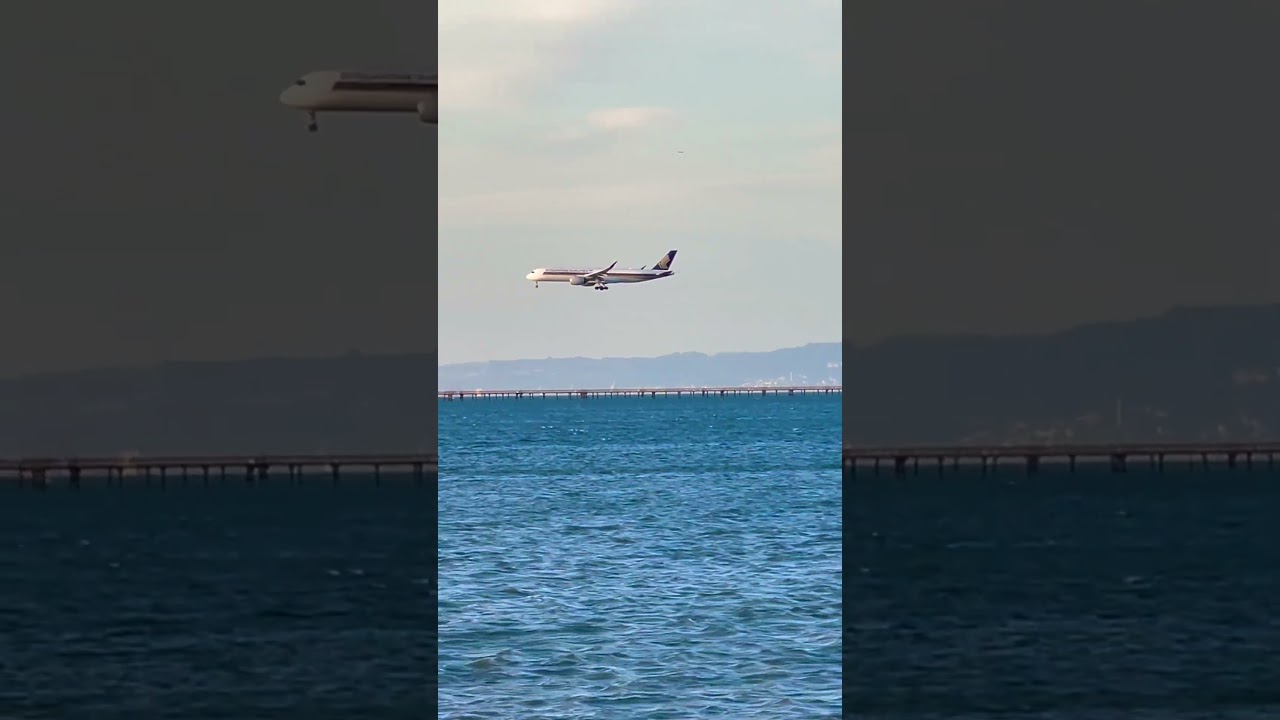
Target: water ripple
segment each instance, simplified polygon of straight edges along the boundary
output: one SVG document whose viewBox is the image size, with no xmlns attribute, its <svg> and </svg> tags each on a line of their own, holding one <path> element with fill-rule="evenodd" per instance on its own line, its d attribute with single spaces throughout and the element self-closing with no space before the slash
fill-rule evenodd
<svg viewBox="0 0 1280 720">
<path fill-rule="evenodd" d="M 517 400 L 441 406 L 442 469 L 439 497 L 440 718 L 570 717 L 575 718 L 838 718 L 840 707 L 841 481 L 837 455 L 839 397 L 746 399 Z"/>
</svg>

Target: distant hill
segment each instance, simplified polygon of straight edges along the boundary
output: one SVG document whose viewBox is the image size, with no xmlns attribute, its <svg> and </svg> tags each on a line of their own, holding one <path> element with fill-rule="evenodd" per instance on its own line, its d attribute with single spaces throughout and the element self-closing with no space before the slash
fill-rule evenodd
<svg viewBox="0 0 1280 720">
<path fill-rule="evenodd" d="M 432 372 L 438 359 L 434 355 L 352 356 L 322 359 L 274 359 L 218 363 L 174 363 L 138 369 L 109 369 L 30 376 L 0 381 L 0 457 L 47 455 L 112 455 L 127 451 L 148 454 L 338 453 L 436 451 L 438 438 Z"/>
<path fill-rule="evenodd" d="M 650 358 L 564 358 L 466 363 L 440 366 L 438 376 L 439 388 L 452 390 L 561 389 L 627 387 L 689 387 L 757 385 L 840 385 L 842 343 L 814 343 L 805 346 L 765 352 L 737 352 L 709 355 L 695 352 L 672 354 Z"/>
<path fill-rule="evenodd" d="M 1091 324 L 1053 335 L 1004 337 L 952 336 L 901 338 L 864 348 L 845 351 L 845 440 L 860 443 L 932 442 L 1165 440 L 1280 438 L 1280 305 L 1248 307 L 1176 308 L 1160 316 L 1127 322 Z"/>
<path fill-rule="evenodd" d="M 437 447 L 434 389 L 504 388 L 844 383 L 845 438 L 858 443 L 917 443 L 1117 440 L 1280 439 L 1280 305 L 1253 307 L 1179 308 L 1154 318 L 1091 325 L 1044 336 L 940 336 L 899 338 L 863 348 L 824 343 L 763 353 L 679 354 L 656 358 L 556 359 L 438 366 L 434 355 L 277 359 L 224 363 L 173 363 L 147 368 L 97 370 L 0 379 L 0 456 L 141 453 L 213 453 L 431 451 Z"/>
</svg>

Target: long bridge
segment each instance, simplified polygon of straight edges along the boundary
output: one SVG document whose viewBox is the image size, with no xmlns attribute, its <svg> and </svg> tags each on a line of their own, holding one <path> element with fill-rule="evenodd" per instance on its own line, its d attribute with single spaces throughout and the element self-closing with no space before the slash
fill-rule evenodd
<svg viewBox="0 0 1280 720">
<path fill-rule="evenodd" d="M 238 476 L 249 482 L 268 480 L 275 472 L 283 472 L 291 482 L 299 481 L 306 475 L 325 473 L 336 483 L 344 471 L 363 470 L 377 482 L 386 474 L 411 474 L 418 482 L 438 472 L 438 453 L 411 453 L 407 454 L 344 454 L 288 455 L 103 457 L 36 458 L 0 459 L 0 479 L 40 485 L 48 484 L 54 477 L 64 477 L 75 487 L 86 477 L 104 478 L 110 483 L 123 483 L 126 478 L 140 479 L 148 484 L 153 480 L 163 483 L 171 479 L 190 482 L 194 478 L 206 483 L 213 477 L 221 480 Z"/>
<path fill-rule="evenodd" d="M 1243 463 L 1248 469 L 1262 464 L 1274 470 L 1276 457 L 1280 452 L 1280 441 L 1262 442 L 1063 444 L 1040 444 L 987 446 L 965 445 L 939 446 L 864 447 L 845 444 L 843 448 L 843 465 L 846 473 L 855 473 L 864 468 L 878 474 L 883 466 L 897 475 L 919 472 L 922 463 L 935 466 L 938 472 L 959 469 L 961 465 L 979 466 L 983 472 L 992 471 L 1002 464 L 1022 463 L 1028 474 L 1036 473 L 1042 462 L 1066 464 L 1073 472 L 1079 463 L 1108 463 L 1112 472 L 1125 473 L 1132 463 L 1145 460 L 1149 468 L 1163 472 L 1167 463 L 1182 462 L 1207 469 L 1218 464 L 1232 469 Z"/>
<path fill-rule="evenodd" d="M 841 385 L 806 385 L 802 386 L 737 386 L 715 387 L 660 387 L 567 389 L 497 390 L 438 390 L 438 400 L 459 400 L 475 398 L 545 398 L 567 397 L 588 398 L 613 397 L 652 397 L 665 396 L 714 397 L 756 395 L 822 395 L 841 394 Z"/>
</svg>

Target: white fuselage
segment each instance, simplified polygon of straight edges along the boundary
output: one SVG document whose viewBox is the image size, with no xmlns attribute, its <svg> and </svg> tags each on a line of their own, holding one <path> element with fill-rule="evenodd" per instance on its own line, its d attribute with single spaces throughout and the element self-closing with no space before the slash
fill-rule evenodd
<svg viewBox="0 0 1280 720">
<path fill-rule="evenodd" d="M 281 94 L 280 100 L 284 105 L 308 112 L 313 126 L 316 112 L 360 112 L 415 113 L 423 123 L 435 124 L 438 120 L 438 84 L 436 76 L 423 74 L 334 71 L 316 71 L 303 76 Z"/>
<path fill-rule="evenodd" d="M 673 275 L 674 271 L 669 270 L 613 269 L 596 279 L 582 280 L 587 274 L 592 273 L 593 269 L 557 269 L 539 268 L 526 275 L 526 279 L 535 283 L 550 282 L 564 282 L 585 286 L 636 283 L 649 281 Z"/>
</svg>

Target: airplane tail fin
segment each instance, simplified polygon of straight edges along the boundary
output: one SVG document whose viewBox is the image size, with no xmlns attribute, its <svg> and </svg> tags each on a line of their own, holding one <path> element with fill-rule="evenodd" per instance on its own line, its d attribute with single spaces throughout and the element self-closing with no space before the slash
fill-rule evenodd
<svg viewBox="0 0 1280 720">
<path fill-rule="evenodd" d="M 671 266 L 678 250 L 671 250 L 661 259 L 655 264 L 654 269 L 659 270 L 668 270 Z"/>
</svg>

